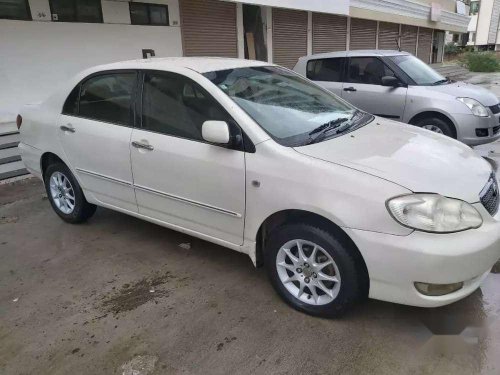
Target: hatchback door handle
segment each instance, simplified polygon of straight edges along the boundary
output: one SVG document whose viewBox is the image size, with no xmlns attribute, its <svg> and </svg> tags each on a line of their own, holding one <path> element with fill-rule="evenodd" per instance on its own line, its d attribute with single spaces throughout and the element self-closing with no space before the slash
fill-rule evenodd
<svg viewBox="0 0 500 375">
<path fill-rule="evenodd" d="M 351 92 L 355 92 L 358 90 L 353 87 L 348 87 L 343 89 L 345 91 Z"/>
<path fill-rule="evenodd" d="M 133 141 L 132 144 L 135 148 L 148 150 L 150 151 L 154 150 L 154 147 L 152 145 L 141 143 L 142 142 Z"/>
<path fill-rule="evenodd" d="M 75 133 L 75 129 L 70 125 L 72 124 L 68 124 L 66 125 L 59 126 L 61 127 L 59 128 L 63 131 L 68 132 Z"/>
</svg>

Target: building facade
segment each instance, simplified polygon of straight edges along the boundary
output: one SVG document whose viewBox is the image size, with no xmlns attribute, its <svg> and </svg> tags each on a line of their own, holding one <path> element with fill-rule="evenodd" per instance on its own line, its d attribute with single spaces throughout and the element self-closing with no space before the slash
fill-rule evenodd
<svg viewBox="0 0 500 375">
<path fill-rule="evenodd" d="M 477 0 L 470 2 L 470 14 L 471 18 L 469 23 L 467 39 L 465 43 L 470 46 L 474 46 L 479 50 L 500 50 L 500 0 Z"/>
<path fill-rule="evenodd" d="M 140 1 L 114 0 L 0 0 L 0 76 L 2 83 L 0 90 L 0 121 L 13 115 L 23 103 L 44 99 L 58 82 L 89 66 L 121 60 L 153 55 L 157 56 L 220 56 L 256 59 L 292 68 L 299 57 L 307 54 L 352 49 L 399 49 L 413 53 L 427 63 L 443 61 L 444 31 L 463 33 L 467 31 L 469 16 L 458 13 L 456 0 L 225 0 L 144 0 Z"/>
</svg>

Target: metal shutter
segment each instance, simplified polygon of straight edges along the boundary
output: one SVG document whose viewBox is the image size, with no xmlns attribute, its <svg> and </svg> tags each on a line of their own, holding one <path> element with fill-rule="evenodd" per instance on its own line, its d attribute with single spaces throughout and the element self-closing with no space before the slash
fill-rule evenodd
<svg viewBox="0 0 500 375">
<path fill-rule="evenodd" d="M 352 18 L 351 20 L 350 41 L 350 50 L 371 49 L 376 49 L 376 42 L 377 22 L 375 21 Z"/>
<path fill-rule="evenodd" d="M 292 69 L 295 65 L 299 57 L 307 55 L 307 31 L 308 17 L 307 12 L 303 11 L 289 10 L 273 8 L 272 12 L 273 16 L 272 29 L 273 27 L 273 63 L 284 66 Z"/>
<path fill-rule="evenodd" d="M 391 23 L 380 22 L 379 27 L 378 45 L 378 49 L 394 50 L 398 50 L 399 28 L 399 24 Z"/>
<path fill-rule="evenodd" d="M 418 39 L 418 44 L 417 57 L 426 63 L 430 63 L 431 52 L 432 42 L 432 29 L 424 28 L 419 28 Z"/>
<path fill-rule="evenodd" d="M 313 54 L 334 51 L 345 51 L 347 48 L 346 41 L 347 43 L 347 17 L 340 16 L 321 13 L 313 13 L 312 19 L 313 23 L 313 27 L 312 31 L 313 35 Z"/>
<path fill-rule="evenodd" d="M 417 40 L 418 27 L 406 25 L 402 25 L 401 35 L 401 50 L 410 53 L 414 55 L 416 54 Z"/>
<path fill-rule="evenodd" d="M 227 2 L 211 0 L 179 0 L 180 9 L 181 27 L 184 56 L 207 56 L 238 57 L 237 38 L 236 4 Z"/>
</svg>

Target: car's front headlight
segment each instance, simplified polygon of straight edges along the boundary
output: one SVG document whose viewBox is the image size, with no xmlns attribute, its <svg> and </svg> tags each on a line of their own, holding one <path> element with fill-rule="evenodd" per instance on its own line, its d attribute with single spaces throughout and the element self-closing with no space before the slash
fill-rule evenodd
<svg viewBox="0 0 500 375">
<path fill-rule="evenodd" d="M 486 108 L 480 103 L 476 100 L 471 98 L 459 97 L 456 99 L 458 100 L 467 106 L 475 116 L 483 117 L 487 117 L 490 115 L 489 114 Z"/>
<path fill-rule="evenodd" d="M 460 200 L 448 198 L 437 194 L 429 194 L 419 193 L 396 197 L 387 201 L 387 208 L 396 221 L 407 227 L 417 230 L 438 233 L 448 233 L 462 231 L 469 229 L 477 228 L 482 225 L 482 218 L 478 211 L 470 204 Z"/>
</svg>

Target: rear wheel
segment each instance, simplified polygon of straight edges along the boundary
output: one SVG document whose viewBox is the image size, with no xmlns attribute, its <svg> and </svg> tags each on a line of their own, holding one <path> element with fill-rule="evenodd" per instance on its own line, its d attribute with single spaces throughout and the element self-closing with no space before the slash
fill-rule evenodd
<svg viewBox="0 0 500 375">
<path fill-rule="evenodd" d="M 429 130 L 436 133 L 445 135 L 454 138 L 456 138 L 454 130 L 450 124 L 440 118 L 436 117 L 429 117 L 418 121 L 415 125 L 422 128 Z"/>
<path fill-rule="evenodd" d="M 294 224 L 284 226 L 274 231 L 267 242 L 265 252 L 265 261 L 268 274 L 272 284 L 280 296 L 290 305 L 296 309 L 312 315 L 327 317 L 338 317 L 346 311 L 362 296 L 362 277 L 351 250 L 337 239 L 330 233 L 320 228 L 305 224 Z"/>
<path fill-rule="evenodd" d="M 91 217 L 96 211 L 96 206 L 87 202 L 80 186 L 67 166 L 62 163 L 50 164 L 45 172 L 44 177 L 45 188 L 50 202 L 55 212 L 65 221 L 71 223 L 80 223 L 85 221 Z"/>
</svg>

